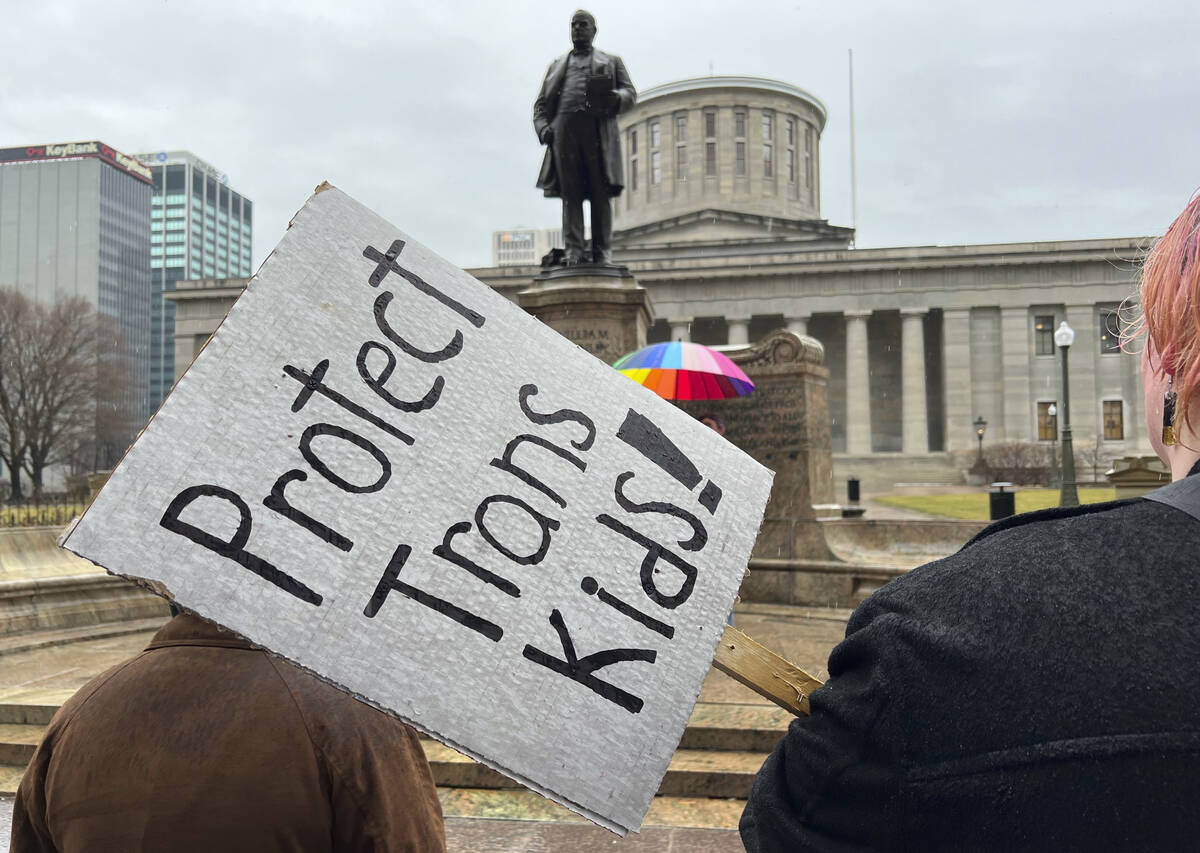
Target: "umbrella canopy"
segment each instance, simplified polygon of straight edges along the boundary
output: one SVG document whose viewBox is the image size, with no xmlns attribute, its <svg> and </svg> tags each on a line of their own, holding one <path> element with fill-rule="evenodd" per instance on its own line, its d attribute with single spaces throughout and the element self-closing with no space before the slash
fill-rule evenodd
<svg viewBox="0 0 1200 853">
<path fill-rule="evenodd" d="M 649 345 L 622 357 L 612 365 L 615 369 L 667 400 L 710 400 L 744 396 L 753 390 L 754 386 L 745 373 L 723 354 L 702 345 L 689 342 L 675 341 Z"/>
</svg>

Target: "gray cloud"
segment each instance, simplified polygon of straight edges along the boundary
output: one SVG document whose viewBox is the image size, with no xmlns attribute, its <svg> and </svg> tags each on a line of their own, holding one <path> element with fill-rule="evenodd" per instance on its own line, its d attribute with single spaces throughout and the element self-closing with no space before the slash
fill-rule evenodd
<svg viewBox="0 0 1200 853">
<path fill-rule="evenodd" d="M 541 152 L 530 126 L 530 106 L 547 62 L 568 48 L 567 22 L 578 2 L 453 3 L 429 8 L 407 3 L 349 0 L 344 4 L 266 0 L 116 0 L 105 5 L 65 0 L 10 10 L 0 40 L 0 146 L 99 138 L 126 152 L 187 148 L 229 174 L 231 184 L 256 202 L 255 257 L 261 261 L 316 183 L 328 179 L 458 264 L 486 265 L 491 230 L 512 225 L 551 225 L 559 210 L 532 187 Z M 710 72 L 774 77 L 799 85 L 826 102 L 831 116 L 822 141 L 822 214 L 837 224 L 850 224 L 847 48 L 854 47 L 859 245 L 899 245 L 1142 235 L 1160 231 L 1200 183 L 1195 147 L 1200 127 L 1194 96 L 1200 63 L 1192 41 L 1200 16 L 1191 3 L 1016 2 L 992 7 L 946 2 L 819 4 L 812 2 L 697 2 L 686 7 L 620 0 L 598 8 L 598 45 L 622 54 L 639 88 Z"/>
</svg>

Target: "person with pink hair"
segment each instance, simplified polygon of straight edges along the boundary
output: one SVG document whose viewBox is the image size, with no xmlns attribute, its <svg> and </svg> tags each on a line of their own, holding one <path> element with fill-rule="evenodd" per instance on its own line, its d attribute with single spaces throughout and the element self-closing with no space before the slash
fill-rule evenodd
<svg viewBox="0 0 1200 853">
<path fill-rule="evenodd" d="M 811 716 L 796 719 L 757 776 L 739 827 L 747 851 L 919 850 L 924 851 L 1194 850 L 1200 838 L 1200 811 L 1193 800 L 1200 783 L 1200 685 L 1194 671 L 1200 658 L 1200 444 L 1200 199 L 1197 195 L 1155 245 L 1144 263 L 1140 293 L 1141 318 L 1125 338 L 1127 352 L 1140 340 L 1147 429 L 1174 482 L 1144 497 L 1019 515 L 992 524 L 953 556 L 918 568 L 880 589 L 856 610 L 828 662 L 829 681 L 810 697 Z"/>
</svg>

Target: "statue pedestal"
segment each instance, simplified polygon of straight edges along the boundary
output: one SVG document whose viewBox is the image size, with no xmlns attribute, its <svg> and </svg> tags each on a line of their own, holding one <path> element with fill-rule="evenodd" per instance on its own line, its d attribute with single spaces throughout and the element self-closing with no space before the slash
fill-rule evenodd
<svg viewBox="0 0 1200 853">
<path fill-rule="evenodd" d="M 531 286 L 517 295 L 518 304 L 550 327 L 609 365 L 620 357 L 645 345 L 647 330 L 653 321 L 653 311 L 649 295 L 627 268 L 621 266 L 580 265 L 547 269 L 533 279 Z"/>
<path fill-rule="evenodd" d="M 713 411 L 724 419 L 727 431 L 725 437 L 762 464 L 776 472 L 773 487 L 753 556 L 773 560 L 837 560 L 827 544 L 819 517 L 833 505 L 832 458 L 827 393 L 828 370 L 823 366 L 824 350 L 818 341 L 781 329 L 745 349 L 724 352 L 755 382 L 755 391 L 748 396 L 718 401 L 694 401 L 678 404 L 694 416 Z M 752 571 L 741 595 L 747 600 L 789 601 L 756 588 L 766 573 Z"/>
</svg>

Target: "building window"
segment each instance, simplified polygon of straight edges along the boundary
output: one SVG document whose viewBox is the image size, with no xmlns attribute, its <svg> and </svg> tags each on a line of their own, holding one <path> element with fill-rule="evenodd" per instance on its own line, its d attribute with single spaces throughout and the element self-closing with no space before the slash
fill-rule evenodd
<svg viewBox="0 0 1200 853">
<path fill-rule="evenodd" d="M 687 116 L 685 114 L 675 116 L 676 166 L 676 180 L 686 180 L 687 174 L 687 152 L 686 148 L 687 132 Z"/>
<path fill-rule="evenodd" d="M 717 171 L 716 110 L 708 110 L 704 112 L 705 132 L 705 177 L 716 177 Z"/>
<path fill-rule="evenodd" d="M 630 136 L 630 153 L 635 156 L 638 152 L 638 133 L 636 129 L 631 129 L 629 134 Z"/>
<path fill-rule="evenodd" d="M 632 191 L 636 191 L 638 188 L 638 161 L 637 157 L 630 157 L 630 187 Z"/>
<path fill-rule="evenodd" d="M 1120 339 L 1120 321 L 1118 309 L 1113 308 L 1101 310 L 1100 323 L 1100 354 L 1121 354 Z"/>
<path fill-rule="evenodd" d="M 745 142 L 741 141 L 735 142 L 735 175 L 746 175 L 746 163 Z"/>
<path fill-rule="evenodd" d="M 734 115 L 734 125 L 735 129 L 734 136 L 738 138 L 743 138 L 746 134 L 746 114 L 744 110 L 735 110 Z"/>
<path fill-rule="evenodd" d="M 786 121 L 786 151 L 785 155 L 786 161 L 787 179 L 790 184 L 794 184 L 796 179 L 795 140 L 796 132 L 795 117 L 788 117 Z"/>
<path fill-rule="evenodd" d="M 1056 408 L 1056 401 L 1037 402 L 1037 421 L 1038 441 L 1055 441 L 1057 436 L 1057 411 L 1052 415 L 1050 411 L 1052 407 Z"/>
<path fill-rule="evenodd" d="M 1050 315 L 1039 315 L 1034 317 L 1035 353 L 1039 356 L 1053 356 L 1055 352 L 1055 346 L 1053 337 L 1054 325 L 1054 317 Z"/>
<path fill-rule="evenodd" d="M 813 144 L 812 127 L 806 123 L 805 128 L 805 184 L 809 191 L 809 201 L 810 205 L 815 205 L 815 191 L 813 161 Z"/>
<path fill-rule="evenodd" d="M 774 117 L 773 114 L 764 112 L 762 116 L 762 130 L 764 142 L 768 142 L 773 141 L 774 122 L 773 121 Z"/>
<path fill-rule="evenodd" d="M 655 150 L 650 153 L 650 179 L 652 185 L 658 185 L 661 181 L 661 171 L 660 152 Z"/>
<path fill-rule="evenodd" d="M 773 150 L 771 143 L 763 143 L 763 178 L 774 178 L 773 161 Z"/>
<path fill-rule="evenodd" d="M 1103 426 L 1103 437 L 1105 441 L 1119 441 L 1124 440 L 1123 418 L 1123 400 L 1104 400 L 1102 404 Z"/>
<path fill-rule="evenodd" d="M 651 149 L 657 149 L 660 145 L 660 124 L 658 120 L 650 122 L 650 145 Z"/>
</svg>

